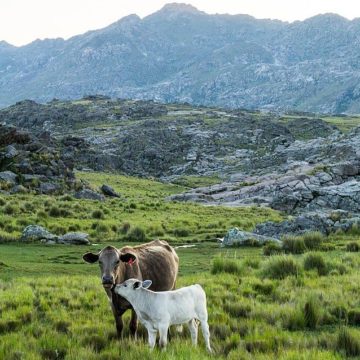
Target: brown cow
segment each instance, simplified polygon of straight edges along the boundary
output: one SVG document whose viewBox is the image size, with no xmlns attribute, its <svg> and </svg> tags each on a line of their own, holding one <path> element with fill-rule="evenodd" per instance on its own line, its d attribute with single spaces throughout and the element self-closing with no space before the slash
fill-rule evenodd
<svg viewBox="0 0 360 360">
<path fill-rule="evenodd" d="M 115 319 L 118 337 L 121 335 L 123 327 L 122 315 L 126 310 L 131 309 L 132 313 L 130 324 L 130 331 L 132 335 L 136 335 L 137 325 L 137 316 L 130 303 L 120 296 L 111 291 L 113 285 L 122 283 L 126 280 L 131 278 L 146 279 L 152 280 L 152 285 L 150 289 L 154 291 L 164 291 L 174 289 L 178 270 L 179 259 L 174 249 L 165 241 L 156 240 L 148 243 L 132 247 L 128 246 L 118 249 L 112 246 L 108 246 L 101 250 L 98 254 L 89 253 L 83 254 L 83 259 L 90 264 L 99 261 L 102 283 L 110 302 Z"/>
</svg>

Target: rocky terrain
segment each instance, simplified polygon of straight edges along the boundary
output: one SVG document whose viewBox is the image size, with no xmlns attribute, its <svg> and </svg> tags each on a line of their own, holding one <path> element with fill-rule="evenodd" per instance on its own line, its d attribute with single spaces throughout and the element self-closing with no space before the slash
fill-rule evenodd
<svg viewBox="0 0 360 360">
<path fill-rule="evenodd" d="M 15 181 L 16 171 L 20 172 L 21 185 L 29 182 L 38 184 L 37 191 L 43 193 L 57 192 L 58 187 L 50 184 L 57 178 L 69 188 L 74 184 L 72 169 L 109 170 L 142 177 L 154 177 L 166 182 L 176 182 L 187 176 L 210 177 L 215 185 L 191 189 L 187 192 L 171 196 L 168 200 L 200 202 L 209 205 L 245 206 L 250 205 L 267 206 L 294 216 L 290 222 L 285 222 L 280 226 L 272 224 L 257 226 L 255 233 L 278 238 L 283 233 L 301 233 L 311 229 L 326 232 L 339 229 L 346 230 L 356 224 L 360 213 L 360 126 L 360 117 L 332 117 L 303 113 L 281 113 L 223 109 L 212 107 L 193 107 L 187 104 L 161 104 L 150 101 L 113 100 L 105 97 L 93 95 L 76 101 L 64 101 L 54 100 L 46 104 L 40 104 L 29 100 L 20 102 L 0 111 L 0 121 L 4 124 L 2 128 L 16 132 L 16 140 L 8 139 L 3 143 L 2 178 L 7 177 L 12 187 L 10 191 L 17 191 L 20 180 Z M 105 197 L 88 189 L 78 189 L 76 196 L 103 201 Z M 8 174 L 14 166 L 6 163 L 16 156 L 15 175 Z M 32 152 L 31 158 L 36 162 L 29 165 L 29 148 Z M 109 192 L 105 185 L 101 191 L 109 196 Z M 8 126 L 15 126 L 24 130 L 17 130 Z"/>
<path fill-rule="evenodd" d="M 25 46 L 17 47 L 0 41 L 0 106 L 5 106 L 26 98 L 44 102 L 53 98 L 72 99 L 95 93 L 124 98 L 151 99 L 163 102 L 178 102 L 235 108 L 241 107 L 259 109 L 293 109 L 329 113 L 359 113 L 359 35 L 360 19 L 350 21 L 335 14 L 319 15 L 306 20 L 290 23 L 267 19 L 259 20 L 247 15 L 209 15 L 185 4 L 168 4 L 161 10 L 142 19 L 135 15 L 128 16 L 103 29 L 88 32 L 68 40 L 56 39 L 37 40 Z"/>
</svg>

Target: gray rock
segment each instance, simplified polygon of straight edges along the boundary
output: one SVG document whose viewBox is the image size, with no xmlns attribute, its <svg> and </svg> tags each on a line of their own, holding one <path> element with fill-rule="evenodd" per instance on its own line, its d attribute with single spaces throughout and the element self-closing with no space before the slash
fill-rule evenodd
<svg viewBox="0 0 360 360">
<path fill-rule="evenodd" d="M 10 191 L 11 194 L 22 194 L 27 193 L 30 191 L 27 188 L 22 185 L 15 185 Z"/>
<path fill-rule="evenodd" d="M 114 189 L 108 185 L 104 184 L 103 184 L 100 189 L 103 193 L 105 195 L 112 197 L 119 197 L 121 196 L 117 193 L 116 193 Z"/>
<path fill-rule="evenodd" d="M 42 194 L 53 194 L 59 191 L 60 189 L 60 188 L 59 184 L 55 183 L 47 182 L 42 182 L 44 183 L 40 183 L 39 192 Z"/>
<path fill-rule="evenodd" d="M 75 193 L 74 197 L 78 199 L 85 199 L 99 201 L 105 201 L 105 199 L 104 195 L 100 194 L 89 189 L 84 189 Z"/>
<path fill-rule="evenodd" d="M 5 149 L 5 156 L 7 159 L 11 159 L 17 156 L 18 155 L 18 151 L 16 149 L 13 145 L 8 145 Z"/>
<path fill-rule="evenodd" d="M 55 241 L 59 238 L 56 235 L 51 233 L 43 227 L 38 225 L 29 225 L 23 230 L 21 238 L 21 241 L 27 242 L 38 241 L 46 241 L 50 240 Z"/>
<path fill-rule="evenodd" d="M 82 245 L 89 245 L 90 243 L 89 239 L 88 241 L 88 236 L 90 236 L 86 233 L 78 232 L 71 232 L 59 237 L 57 241 L 59 243 L 65 244 Z"/>
<path fill-rule="evenodd" d="M 262 245 L 267 242 L 272 242 L 281 243 L 281 241 L 276 238 L 267 236 L 260 235 L 255 233 L 242 231 L 237 228 L 231 228 L 227 233 L 223 239 L 222 246 L 247 245 L 255 243 Z"/>
<path fill-rule="evenodd" d="M 11 171 L 3 171 L 5 172 L 0 172 L 0 181 L 6 182 L 10 184 L 15 185 L 17 181 L 17 175 Z"/>
</svg>

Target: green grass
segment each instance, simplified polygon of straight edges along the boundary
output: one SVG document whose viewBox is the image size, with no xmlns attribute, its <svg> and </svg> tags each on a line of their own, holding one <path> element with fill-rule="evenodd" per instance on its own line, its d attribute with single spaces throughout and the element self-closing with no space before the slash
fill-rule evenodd
<svg viewBox="0 0 360 360">
<path fill-rule="evenodd" d="M 291 242 L 289 249 L 295 246 L 295 254 L 277 254 L 284 249 L 276 248 L 263 254 L 263 249 L 258 247 L 221 248 L 211 239 L 235 225 L 250 229 L 259 221 L 280 219 L 279 213 L 259 208 L 230 209 L 183 203 L 167 203 L 162 199 L 172 193 L 180 192 L 183 188 L 151 181 L 103 174 L 79 173 L 80 177 L 97 187 L 106 182 L 121 194 L 121 198 L 100 203 L 89 201 L 79 201 L 67 196 L 60 197 L 30 196 L 1 196 L 0 207 L 14 206 L 11 216 L 0 211 L 0 283 L 0 359 L 44 360 L 49 359 L 79 360 L 96 359 L 183 359 L 308 360 L 359 359 L 360 299 L 359 295 L 360 259 L 357 252 L 347 251 L 360 241 L 358 232 L 337 233 L 325 238 L 316 233 L 301 238 L 307 245 L 300 250 Z M 155 233 L 171 242 L 175 246 L 185 244 L 193 246 L 175 248 L 181 261 L 177 286 L 200 283 L 206 291 L 212 344 L 215 354 L 209 357 L 200 334 L 198 348 L 193 349 L 187 329 L 181 335 L 174 331 L 166 352 L 148 350 L 145 329 L 140 325 L 137 342 L 129 338 L 128 328 L 129 314 L 125 315 L 124 339 L 116 340 L 114 322 L 106 296 L 101 286 L 98 265 L 83 263 L 82 254 L 88 251 L 97 252 L 109 243 L 119 248 L 126 244 L 137 244 L 137 238 L 143 235 L 142 228 L 148 240 L 152 239 Z M 27 244 L 16 241 L 21 229 L 29 223 L 39 223 L 58 233 L 71 229 L 78 231 L 89 231 L 94 245 L 78 246 Z M 317 253 L 308 251 L 315 248 Z"/>
<path fill-rule="evenodd" d="M 187 242 L 214 241 L 219 237 L 223 237 L 233 221 L 238 219 L 239 227 L 245 230 L 250 230 L 259 222 L 270 220 L 279 221 L 281 217 L 279 213 L 270 209 L 254 207 L 232 208 L 209 206 L 205 207 L 198 204 L 169 202 L 164 199 L 171 194 L 183 192 L 185 188 L 178 185 L 166 184 L 150 180 L 116 175 L 84 172 L 76 175 L 81 179 L 87 182 L 95 189 L 105 183 L 111 185 L 122 196 L 118 198 L 108 199 L 103 203 L 89 200 L 77 200 L 68 196 L 60 196 L 56 197 L 25 195 L 0 196 L 0 242 L 12 241 L 19 238 L 24 227 L 29 224 L 38 224 L 59 235 L 69 231 L 81 231 L 89 233 L 92 242 L 116 241 L 126 240 L 137 241 L 143 241 L 147 239 L 161 238 L 173 242 Z M 133 230 L 137 228 L 143 229 L 145 237 L 128 236 L 141 233 Z M 124 222 L 130 225 L 127 231 L 123 231 Z"/>
</svg>

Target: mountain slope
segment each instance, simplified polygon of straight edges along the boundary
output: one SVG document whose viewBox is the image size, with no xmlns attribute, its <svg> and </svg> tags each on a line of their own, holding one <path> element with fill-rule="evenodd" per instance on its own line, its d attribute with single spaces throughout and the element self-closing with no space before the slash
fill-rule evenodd
<svg viewBox="0 0 360 360">
<path fill-rule="evenodd" d="M 0 107 L 25 98 L 47 101 L 53 98 L 78 98 L 91 92 L 126 98 L 153 99 L 164 102 L 176 101 L 230 107 L 294 109 L 335 113 L 342 112 L 356 113 L 360 111 L 360 90 L 358 85 L 360 64 L 358 56 L 360 48 L 359 36 L 360 20 L 349 21 L 337 15 L 331 14 L 319 15 L 301 22 L 288 23 L 268 20 L 259 20 L 246 15 L 209 15 L 185 4 L 169 4 L 159 11 L 143 19 L 135 15 L 130 15 L 103 29 L 88 32 L 65 41 L 61 39 L 38 41 L 19 48 L 0 42 Z"/>
</svg>

